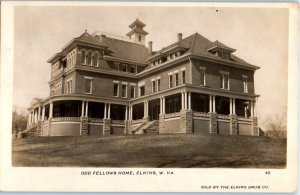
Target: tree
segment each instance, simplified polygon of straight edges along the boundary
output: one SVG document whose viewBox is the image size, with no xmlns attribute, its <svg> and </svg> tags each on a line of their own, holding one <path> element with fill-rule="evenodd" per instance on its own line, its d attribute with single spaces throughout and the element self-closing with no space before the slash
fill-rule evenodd
<svg viewBox="0 0 300 195">
<path fill-rule="evenodd" d="M 27 127 L 27 120 L 28 116 L 26 110 L 24 109 L 18 109 L 15 107 L 13 108 L 12 119 L 12 129 L 14 133 L 14 130 L 17 134 L 17 132 L 25 130 Z"/>
<path fill-rule="evenodd" d="M 285 136 L 286 128 L 286 115 L 285 113 L 281 114 L 282 115 L 276 114 L 271 116 L 267 116 L 263 123 L 263 125 L 266 131 L 266 135 L 267 134 L 270 136 L 279 137 L 283 137 Z"/>
</svg>

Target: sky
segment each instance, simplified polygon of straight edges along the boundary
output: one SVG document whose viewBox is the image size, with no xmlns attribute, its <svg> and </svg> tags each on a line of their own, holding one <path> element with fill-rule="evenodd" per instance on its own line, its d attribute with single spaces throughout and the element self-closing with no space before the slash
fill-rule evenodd
<svg viewBox="0 0 300 195">
<path fill-rule="evenodd" d="M 288 9 L 282 8 L 240 8 L 218 7 L 144 7 L 138 6 L 132 7 L 92 6 L 69 6 L 65 7 L 53 6 L 42 7 L 38 6 L 15 7 L 14 24 L 14 80 L 13 99 L 14 105 L 20 108 L 26 108 L 34 97 L 43 98 L 49 96 L 50 65 L 46 62 L 52 55 L 60 51 L 71 39 L 80 36 L 86 29 L 90 34 L 97 30 L 125 36 L 130 31 L 129 26 L 137 17 L 146 24 L 145 30 L 149 33 L 146 38 L 146 43 L 153 40 L 153 49 L 157 50 L 176 41 L 178 33 L 182 33 L 184 38 L 196 32 L 213 41 L 217 40 L 237 50 L 234 54 L 252 64 L 261 67 L 255 74 L 255 92 L 260 95 L 257 104 L 257 114 L 260 119 L 269 115 L 286 113 L 287 105 L 287 83 L 288 53 Z"/>
</svg>

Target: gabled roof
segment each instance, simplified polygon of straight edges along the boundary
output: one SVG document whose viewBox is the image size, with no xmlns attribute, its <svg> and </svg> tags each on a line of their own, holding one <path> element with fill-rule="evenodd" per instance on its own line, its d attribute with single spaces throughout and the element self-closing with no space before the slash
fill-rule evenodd
<svg viewBox="0 0 300 195">
<path fill-rule="evenodd" d="M 83 41 L 92 42 L 97 42 L 97 40 L 85 30 L 85 32 L 83 34 L 76 38 L 73 39 L 75 40 Z"/>
<path fill-rule="evenodd" d="M 137 18 L 133 23 L 132 23 L 127 27 L 134 28 L 134 26 L 138 26 L 142 27 L 142 28 L 146 26 L 147 25 L 142 22 Z"/>
<path fill-rule="evenodd" d="M 121 40 L 107 37 L 102 37 L 100 41 L 97 42 L 100 42 L 102 44 L 108 45 L 108 49 L 113 53 L 110 54 L 114 57 L 121 58 L 134 61 L 146 62 L 146 59 L 149 57 L 148 48 L 143 45 L 131 42 Z"/>
<path fill-rule="evenodd" d="M 233 49 L 218 41 L 213 42 L 209 40 L 203 36 L 198 33 L 195 33 L 191 35 L 166 47 L 165 47 L 158 51 L 149 58 L 150 59 L 155 58 L 155 57 L 167 52 L 168 51 L 172 50 L 172 48 L 175 48 L 181 46 L 188 49 L 185 53 L 198 54 L 207 56 L 212 58 L 224 60 L 229 61 L 227 60 L 222 58 L 214 55 L 214 54 L 208 51 L 208 49 L 214 47 L 212 46 L 217 46 L 227 50 L 234 51 L 232 50 L 236 51 Z M 232 54 L 231 55 L 231 59 L 236 62 L 250 65 L 250 64 Z"/>
<path fill-rule="evenodd" d="M 75 38 L 70 41 L 67 45 L 62 48 L 63 51 L 74 44 L 75 43 L 83 43 L 98 47 L 106 48 L 108 46 L 106 45 L 101 44 L 96 40 L 98 39 L 96 39 L 86 31 L 83 34 L 78 37 Z"/>
</svg>

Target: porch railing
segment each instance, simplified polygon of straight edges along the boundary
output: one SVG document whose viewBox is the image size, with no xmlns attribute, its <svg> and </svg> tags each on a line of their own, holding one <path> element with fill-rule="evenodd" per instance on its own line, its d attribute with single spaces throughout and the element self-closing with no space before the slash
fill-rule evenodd
<svg viewBox="0 0 300 195">
<path fill-rule="evenodd" d="M 200 117 L 209 117 L 209 114 L 205 112 L 193 112 L 193 116 Z"/>
<path fill-rule="evenodd" d="M 99 118 L 89 118 L 88 121 L 94 123 L 103 123 L 103 119 Z"/>
<path fill-rule="evenodd" d="M 111 120 L 111 124 L 125 125 L 123 124 L 125 124 L 124 120 Z"/>
<path fill-rule="evenodd" d="M 137 124 L 145 122 L 144 121 L 144 119 L 138 119 L 136 120 L 132 120 L 132 124 Z"/>
<path fill-rule="evenodd" d="M 180 117 L 180 112 L 174 112 L 176 113 L 171 113 L 165 114 L 165 119 L 171 118 Z"/>
<path fill-rule="evenodd" d="M 251 122 L 251 118 L 249 117 L 238 116 L 238 118 L 237 116 L 238 121 L 244 121 Z"/>
<path fill-rule="evenodd" d="M 65 121 L 75 121 L 80 122 L 80 117 L 54 117 L 56 118 L 52 118 L 51 122 L 52 120 L 52 122 Z"/>
<path fill-rule="evenodd" d="M 219 114 L 217 115 L 218 119 L 230 119 L 230 116 L 228 115 Z"/>
</svg>

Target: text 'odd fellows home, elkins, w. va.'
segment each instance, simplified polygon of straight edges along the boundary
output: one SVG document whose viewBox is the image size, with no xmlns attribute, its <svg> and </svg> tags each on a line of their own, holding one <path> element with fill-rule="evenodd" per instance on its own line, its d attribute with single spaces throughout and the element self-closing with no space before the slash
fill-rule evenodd
<svg viewBox="0 0 300 195">
<path fill-rule="evenodd" d="M 255 112 L 255 103 L 257 99 L 254 89 L 254 73 L 259 67 L 250 64 L 232 54 L 236 50 L 217 41 L 211 41 L 197 33 L 188 36 L 184 38 L 181 33 L 174 33 L 174 43 L 157 51 L 152 51 L 152 41 L 145 47 L 145 40 L 148 33 L 144 30 L 145 24 L 137 18 L 131 25 L 126 37 L 98 32 L 91 34 L 85 32 L 80 36 L 73 39 L 63 47 L 61 52 L 55 54 L 47 61 L 51 64 L 50 95 L 43 99 L 34 98 L 29 108 L 28 132 L 36 136 L 65 136 L 88 135 L 95 136 L 115 134 L 170 133 L 189 133 L 247 135 L 259 136 L 257 120 Z"/>
</svg>

